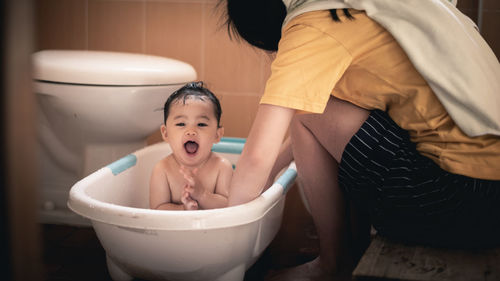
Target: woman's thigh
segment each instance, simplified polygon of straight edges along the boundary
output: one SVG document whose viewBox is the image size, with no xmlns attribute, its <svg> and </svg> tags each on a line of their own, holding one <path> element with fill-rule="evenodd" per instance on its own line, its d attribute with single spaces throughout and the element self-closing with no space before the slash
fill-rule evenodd
<svg viewBox="0 0 500 281">
<path fill-rule="evenodd" d="M 359 129 L 371 112 L 359 107 L 351 103 L 336 98 L 332 96 L 329 100 L 323 114 L 304 114 L 296 115 L 293 120 L 291 129 L 293 130 L 295 126 L 302 126 L 307 128 L 315 137 L 318 141 L 339 164 L 343 151 L 346 145 L 352 137 Z"/>
<path fill-rule="evenodd" d="M 347 144 L 339 168 L 339 184 L 356 206 L 369 212 L 374 226 L 381 234 L 406 241 L 444 246 L 486 245 L 499 242 L 500 224 L 500 181 L 490 181 L 472 178 L 450 173 L 442 169 L 430 159 L 420 154 L 416 149 L 415 144 L 410 141 L 408 133 L 399 127 L 384 111 L 373 111 L 368 118 Z"/>
</svg>

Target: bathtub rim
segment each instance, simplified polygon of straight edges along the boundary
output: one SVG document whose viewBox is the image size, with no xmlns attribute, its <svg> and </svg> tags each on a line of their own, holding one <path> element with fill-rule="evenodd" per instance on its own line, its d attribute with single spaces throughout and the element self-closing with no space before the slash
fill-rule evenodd
<svg viewBox="0 0 500 281">
<path fill-rule="evenodd" d="M 176 211 L 156 210 L 124 206 L 100 201 L 89 196 L 85 191 L 85 187 L 106 176 L 113 176 L 112 168 L 106 167 L 102 168 L 76 183 L 71 189 L 67 204 L 69 209 L 78 214 L 91 220 L 128 228 L 154 230 L 192 230 L 225 228 L 248 224 L 259 220 L 263 217 L 277 204 L 284 198 L 289 188 L 294 182 L 296 175 L 295 163 L 291 162 L 286 171 L 273 185 L 254 200 L 240 205 L 222 208 L 206 210 L 193 210 L 189 211 L 183 210 Z M 159 143 L 131 153 L 139 159 L 146 149 L 163 144 Z"/>
</svg>

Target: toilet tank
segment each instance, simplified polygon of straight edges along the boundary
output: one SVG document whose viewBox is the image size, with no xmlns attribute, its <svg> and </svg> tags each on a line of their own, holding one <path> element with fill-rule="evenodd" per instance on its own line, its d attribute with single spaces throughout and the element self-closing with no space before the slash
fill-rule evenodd
<svg viewBox="0 0 500 281">
<path fill-rule="evenodd" d="M 32 57 L 34 85 L 40 111 L 49 122 L 48 126 L 54 127 L 63 142 L 74 143 L 76 138 L 87 142 L 98 143 L 106 142 L 110 143 L 136 141 L 141 140 L 158 130 L 163 121 L 163 105 L 170 94 L 187 83 L 196 79 L 196 72 L 192 66 L 187 63 L 173 59 L 149 55 L 100 51 L 56 50 L 45 50 L 34 53 Z"/>
</svg>

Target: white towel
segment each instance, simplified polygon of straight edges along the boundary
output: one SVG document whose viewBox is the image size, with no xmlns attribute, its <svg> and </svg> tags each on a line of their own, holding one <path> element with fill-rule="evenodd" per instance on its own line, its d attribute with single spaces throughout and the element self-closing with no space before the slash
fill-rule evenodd
<svg viewBox="0 0 500 281">
<path fill-rule="evenodd" d="M 478 32 L 475 24 L 455 7 L 456 1 L 439 0 L 282 0 L 287 7 L 287 15 L 283 27 L 296 16 L 309 11 L 334 9 L 351 8 L 365 11 L 367 15 L 388 30 L 405 51 L 415 67 L 427 82 L 452 118 L 462 131 L 471 136 L 477 136 L 487 134 L 500 135 L 500 63 L 491 49 Z"/>
</svg>

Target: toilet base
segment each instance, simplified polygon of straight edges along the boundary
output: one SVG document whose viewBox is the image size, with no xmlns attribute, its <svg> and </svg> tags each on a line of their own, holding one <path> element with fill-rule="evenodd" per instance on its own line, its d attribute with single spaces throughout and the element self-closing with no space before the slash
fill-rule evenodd
<svg viewBox="0 0 500 281">
<path fill-rule="evenodd" d="M 40 146 L 39 165 L 39 180 L 38 185 L 40 189 L 39 218 L 39 223 L 54 224 L 61 224 L 77 226 L 91 226 L 91 222 L 87 219 L 80 216 L 68 209 L 66 205 L 69 197 L 69 192 L 72 186 L 81 179 L 123 157 L 137 150 L 146 146 L 146 140 L 124 143 L 111 143 L 89 144 L 85 146 L 84 155 L 80 154 L 72 154 L 79 164 L 79 169 L 75 170 L 74 167 L 68 167 L 64 166 L 60 159 L 45 148 L 45 146 Z"/>
<path fill-rule="evenodd" d="M 237 266 L 231 270 L 220 276 L 214 281 L 243 281 L 246 269 L 245 264 L 242 264 Z"/>
</svg>

